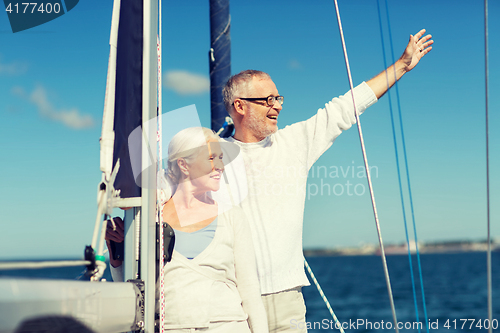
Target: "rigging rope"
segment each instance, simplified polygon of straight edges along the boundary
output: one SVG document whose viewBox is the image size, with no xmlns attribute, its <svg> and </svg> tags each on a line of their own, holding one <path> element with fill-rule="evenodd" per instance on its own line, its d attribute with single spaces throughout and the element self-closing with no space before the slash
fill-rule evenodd
<svg viewBox="0 0 500 333">
<path fill-rule="evenodd" d="M 488 109 L 489 99 L 488 90 L 489 84 L 488 51 L 488 0 L 485 0 L 484 10 L 485 22 L 484 20 L 485 38 L 485 106 L 486 114 L 485 118 L 486 126 L 486 179 L 487 201 L 487 241 L 488 245 L 487 252 L 487 278 L 488 300 L 488 309 L 489 327 L 488 329 L 490 333 L 492 332 L 492 278 L 491 255 L 491 246 L 490 223 L 490 203 L 489 170 L 489 107 Z"/>
<path fill-rule="evenodd" d="M 366 153 L 360 122 L 359 115 L 356 108 L 353 89 L 354 89 L 345 42 L 337 0 L 334 0 L 340 34 L 344 55 L 348 77 L 356 120 L 365 167 L 369 189 L 373 210 L 379 242 L 384 272 L 391 308 L 395 331 L 399 332 L 397 324 L 397 320 L 392 291 L 389 275 L 383 243 L 375 200 L 374 196 L 372 183 Z"/>
<path fill-rule="evenodd" d="M 399 92 L 397 78 L 395 84 L 399 121 L 401 136 L 404 161 L 405 165 L 406 177 L 408 188 L 410 206 L 413 225 L 414 237 L 420 282 L 425 323 L 428 322 L 422 273 L 418 243 L 411 186 L 409 172 L 408 161 L 406 149 Z M 411 279 L 416 317 L 416 321 L 419 322 L 419 316 L 413 268 L 408 230 L 402 184 L 397 143 L 396 132 L 394 122 L 394 115 L 391 100 L 390 90 L 388 89 L 389 107 L 390 111 L 396 162 L 402 210 L 406 238 Z M 384 37 L 382 25 L 382 18 L 380 8 L 380 1 L 377 1 L 380 30 L 384 65 L 387 69 L 387 64 L 384 44 Z M 395 62 L 394 49 L 390 23 L 388 4 L 386 0 L 385 3 L 391 54 L 393 63 Z M 389 88 L 388 74 L 386 69 L 386 76 L 388 88 Z M 428 333 L 430 328 L 425 324 Z M 420 333 L 420 326 L 418 330 Z"/>
<path fill-rule="evenodd" d="M 339 329 L 341 333 L 345 333 L 344 332 L 342 325 L 337 318 L 331 306 L 322 289 L 314 274 L 307 261 L 308 260 L 304 260 L 304 262 L 308 272 L 310 275 L 320 294 L 335 322 L 335 327 Z"/>
</svg>

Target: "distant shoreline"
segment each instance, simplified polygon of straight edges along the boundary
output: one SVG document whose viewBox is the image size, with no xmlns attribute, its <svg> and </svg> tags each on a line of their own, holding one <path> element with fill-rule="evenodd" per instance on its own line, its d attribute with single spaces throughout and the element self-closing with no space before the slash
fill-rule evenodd
<svg viewBox="0 0 500 333">
<path fill-rule="evenodd" d="M 442 242 L 438 242 L 418 243 L 418 249 L 419 253 L 424 254 L 451 253 L 478 252 L 487 252 L 488 244 L 486 241 L 444 241 Z M 304 249 L 304 256 L 346 256 L 369 255 L 380 255 L 380 249 L 378 245 L 371 244 L 368 244 L 357 247 L 349 247 L 330 249 L 323 248 L 313 249 Z M 402 244 L 388 244 L 384 246 L 384 251 L 386 255 L 408 255 L 408 247 L 406 243 Z M 491 251 L 500 251 L 500 242 L 497 240 L 491 243 Z M 410 250 L 411 254 L 416 254 L 417 247 L 414 242 L 410 242 Z"/>
<path fill-rule="evenodd" d="M 419 253 L 424 254 L 451 253 L 480 252 L 487 252 L 488 243 L 484 240 L 479 241 L 448 241 L 419 243 L 418 246 Z M 348 256 L 371 255 L 380 255 L 380 250 L 378 244 L 367 244 L 356 247 L 328 248 L 308 248 L 303 250 L 304 256 Z M 77 260 L 82 260 L 82 257 L 50 258 L 24 258 L 0 258 L 0 262 L 28 262 Z M 384 249 L 386 255 L 408 255 L 408 248 L 405 242 L 402 244 L 385 244 Z M 500 251 L 500 240 L 496 239 L 491 242 L 491 248 L 494 253 Z M 410 250 L 412 254 L 416 254 L 416 246 L 414 242 L 410 242 Z M 108 263 L 108 257 L 105 262 Z"/>
</svg>

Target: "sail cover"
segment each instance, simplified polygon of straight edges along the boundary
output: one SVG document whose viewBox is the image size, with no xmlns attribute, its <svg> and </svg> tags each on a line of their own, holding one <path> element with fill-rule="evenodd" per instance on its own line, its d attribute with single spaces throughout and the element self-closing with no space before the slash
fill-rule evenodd
<svg viewBox="0 0 500 333">
<path fill-rule="evenodd" d="M 131 162 L 128 141 L 130 133 L 136 128 L 142 125 L 142 103 L 143 35 L 143 0 L 122 0 L 120 7 L 120 18 L 118 30 L 117 45 L 114 125 L 115 136 L 113 154 L 113 166 L 115 166 L 118 159 L 120 159 L 120 167 L 115 181 L 114 188 L 121 191 L 120 198 L 141 197 L 141 190 L 134 178 L 131 163 L 141 163 L 140 159 Z M 135 149 L 139 150 L 132 155 L 141 156 L 141 146 L 137 145 Z"/>
</svg>

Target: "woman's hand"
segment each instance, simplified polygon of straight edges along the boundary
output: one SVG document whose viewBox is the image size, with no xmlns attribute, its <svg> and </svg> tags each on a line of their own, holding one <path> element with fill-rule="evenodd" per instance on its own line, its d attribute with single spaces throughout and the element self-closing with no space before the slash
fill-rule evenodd
<svg viewBox="0 0 500 333">
<path fill-rule="evenodd" d="M 115 217 L 114 216 L 113 221 L 109 220 L 107 222 L 107 226 L 105 238 L 107 241 L 110 240 L 119 243 L 123 242 L 124 238 L 124 224 L 123 220 L 119 217 Z"/>
<path fill-rule="evenodd" d="M 124 240 L 124 224 L 123 220 L 119 217 L 114 217 L 113 221 L 109 220 L 107 221 L 107 225 L 105 237 L 106 243 L 109 253 L 110 264 L 114 267 L 118 267 L 122 265 L 123 261 L 121 260 L 114 259 L 111 245 L 110 241 L 117 243 L 122 243 Z"/>
</svg>

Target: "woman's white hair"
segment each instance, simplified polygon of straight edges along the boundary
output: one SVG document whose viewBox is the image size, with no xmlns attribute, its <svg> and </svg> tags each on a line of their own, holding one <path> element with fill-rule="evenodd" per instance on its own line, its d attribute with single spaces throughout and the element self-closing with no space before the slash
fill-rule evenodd
<svg viewBox="0 0 500 333">
<path fill-rule="evenodd" d="M 164 189 L 164 193 L 162 193 L 162 201 L 168 200 L 174 192 L 181 179 L 182 174 L 177 162 L 180 158 L 184 159 L 189 165 L 199 152 L 199 148 L 203 147 L 211 140 L 219 140 L 219 136 L 212 130 L 204 127 L 191 127 L 180 131 L 170 141 L 168 149 L 168 156 L 167 169 L 165 170 L 163 179 L 158 179 L 159 183 L 159 188 Z"/>
</svg>

